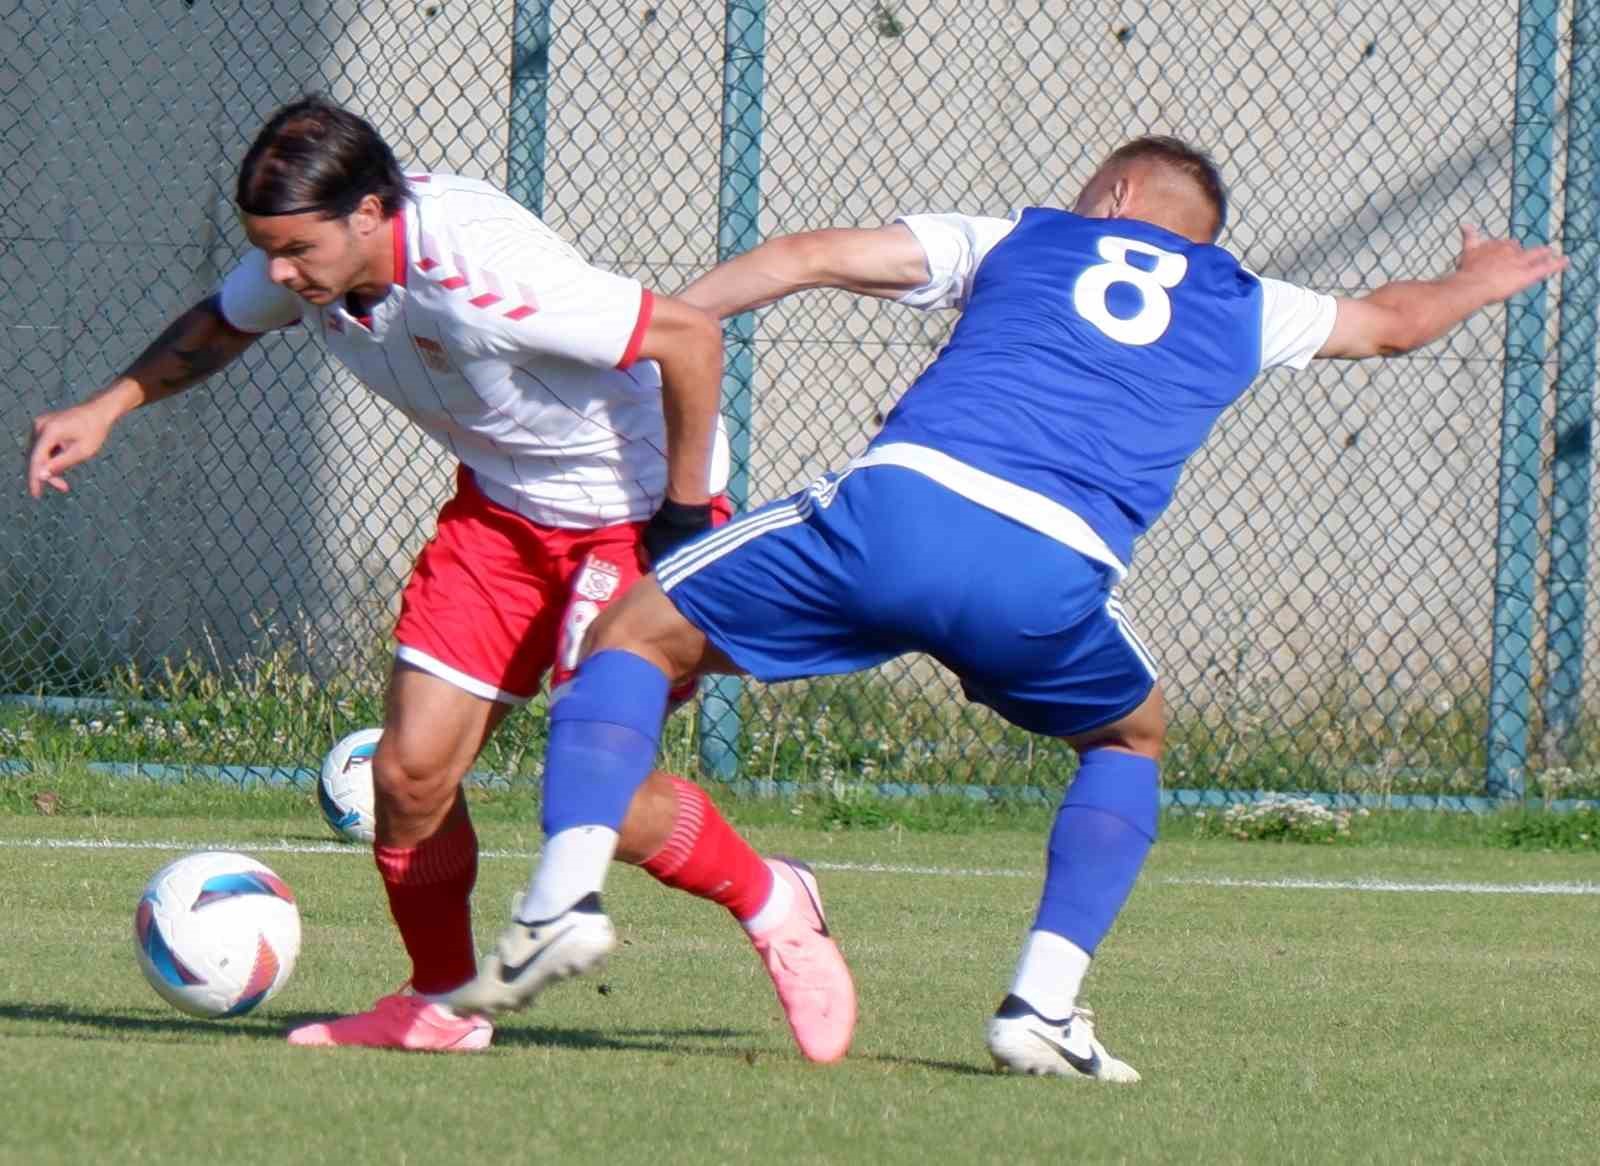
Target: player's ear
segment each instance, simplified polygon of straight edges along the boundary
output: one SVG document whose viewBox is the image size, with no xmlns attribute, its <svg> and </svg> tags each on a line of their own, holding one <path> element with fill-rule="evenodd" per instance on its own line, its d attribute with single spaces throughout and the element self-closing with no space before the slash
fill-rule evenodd
<svg viewBox="0 0 1600 1166">
<path fill-rule="evenodd" d="M 373 233 L 384 225 L 383 203 L 377 194 L 367 194 L 357 205 L 350 217 L 351 226 L 359 236 L 364 237 Z"/>
<path fill-rule="evenodd" d="M 1112 189 L 1110 206 L 1107 217 L 1112 218 L 1126 217 L 1132 198 L 1132 185 L 1126 173 L 1125 173 L 1116 180 Z"/>
</svg>

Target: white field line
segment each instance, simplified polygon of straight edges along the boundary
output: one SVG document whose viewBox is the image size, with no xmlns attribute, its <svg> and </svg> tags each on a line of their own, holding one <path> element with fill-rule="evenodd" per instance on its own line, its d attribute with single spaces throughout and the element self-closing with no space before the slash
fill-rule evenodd
<svg viewBox="0 0 1600 1166">
<path fill-rule="evenodd" d="M 1164 876 L 1152 880 L 1160 885 L 1220 888 L 1345 891 L 1395 893 L 1507 894 L 1600 896 L 1600 883 L 1586 882 L 1517 883 L 1429 882 L 1369 878 L 1346 880 L 1293 878 L 1255 879 L 1220 876 Z M 69 850 L 106 850 L 184 852 L 207 850 L 237 850 L 254 854 L 331 854 L 367 859 L 370 852 L 363 846 L 334 842 L 304 843 L 283 841 L 233 842 L 152 841 L 83 838 L 0 838 L 0 849 Z M 999 868 L 971 868 L 807 860 L 814 869 L 852 873 L 931 876 L 939 877 L 1039 879 L 1041 871 Z M 513 859 L 529 862 L 534 855 L 520 851 L 483 850 L 479 857 L 492 860 Z"/>
</svg>

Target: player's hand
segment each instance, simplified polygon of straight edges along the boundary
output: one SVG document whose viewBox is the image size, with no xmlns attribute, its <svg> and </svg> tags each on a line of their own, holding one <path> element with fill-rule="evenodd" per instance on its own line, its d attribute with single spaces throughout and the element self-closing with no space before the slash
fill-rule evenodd
<svg viewBox="0 0 1600 1166">
<path fill-rule="evenodd" d="M 70 489 L 63 475 L 65 471 L 93 457 L 102 447 L 114 422 L 104 409 L 92 401 L 38 416 L 34 419 L 25 468 L 27 491 L 35 499 L 40 498 L 46 485 L 64 493 Z"/>
<path fill-rule="evenodd" d="M 1475 226 L 1463 225 L 1461 232 L 1461 250 L 1457 262 L 1458 271 L 1481 282 L 1491 302 L 1501 301 L 1565 269 L 1568 261 L 1549 245 L 1527 249 L 1512 240 L 1484 237 Z"/>
<path fill-rule="evenodd" d="M 711 528 L 712 522 L 712 506 L 710 502 L 691 504 L 679 503 L 667 498 L 645 526 L 641 534 L 640 547 L 641 566 L 648 570 L 679 546 Z"/>
</svg>

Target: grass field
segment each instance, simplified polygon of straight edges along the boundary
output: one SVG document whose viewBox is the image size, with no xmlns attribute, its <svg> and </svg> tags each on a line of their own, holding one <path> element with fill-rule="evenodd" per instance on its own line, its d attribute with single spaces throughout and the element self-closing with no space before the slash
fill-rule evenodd
<svg viewBox="0 0 1600 1166">
<path fill-rule="evenodd" d="M 10 1101 L 0 1129 L 0 1162 L 415 1162 L 502 1161 L 1195 1162 L 1594 1161 L 1599 895 L 1357 889 L 1307 885 L 1365 880 L 1459 884 L 1577 883 L 1594 878 L 1593 855 L 1524 853 L 1424 842 L 1320 847 L 1179 837 L 1160 846 L 1086 990 L 1107 1044 L 1146 1075 L 1132 1088 L 1000 1077 L 989 1071 L 981 1024 L 1002 993 L 1037 890 L 1043 828 L 1004 823 L 965 833 L 795 827 L 756 813 L 746 827 L 758 844 L 818 861 L 833 921 L 857 976 L 862 1016 L 853 1054 L 840 1066 L 810 1067 L 794 1054 L 764 976 L 733 924 L 714 907 L 661 890 L 637 872 L 618 867 L 607 894 L 624 943 L 601 980 L 562 985 L 500 1028 L 493 1051 L 470 1058 L 289 1049 L 280 1036 L 291 1023 L 365 1005 L 406 975 L 366 852 L 328 848 L 319 822 L 293 798 L 237 795 L 195 817 L 1 814 L 0 1089 Z M 289 881 L 301 901 L 306 936 L 295 979 L 257 1015 L 222 1024 L 191 1020 L 167 1008 L 142 981 L 130 943 L 132 906 L 148 874 L 174 854 L 220 843 L 260 856 Z M 490 937 L 526 875 L 531 832 L 517 814 L 484 814 L 479 936 Z"/>
</svg>

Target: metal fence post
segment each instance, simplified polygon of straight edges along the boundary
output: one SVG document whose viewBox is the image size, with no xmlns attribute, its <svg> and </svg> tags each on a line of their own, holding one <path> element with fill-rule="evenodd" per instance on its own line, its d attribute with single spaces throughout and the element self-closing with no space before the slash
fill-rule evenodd
<svg viewBox="0 0 1600 1166">
<path fill-rule="evenodd" d="M 1512 298 L 1507 308 L 1493 621 L 1485 785 L 1489 797 L 1520 798 L 1524 792 L 1531 682 L 1533 599 L 1540 477 L 1539 468 L 1546 295 L 1542 284 Z M 1532 246 L 1549 242 L 1559 0 L 1522 0 L 1519 11 L 1513 136 L 1511 234 L 1519 243 Z"/>
<path fill-rule="evenodd" d="M 728 0 L 725 16 L 722 127 L 719 180 L 718 260 L 725 260 L 752 248 L 759 240 L 762 107 L 764 73 L 765 0 Z M 725 322 L 724 408 L 731 446 L 731 471 L 727 495 L 736 509 L 743 509 L 748 501 L 753 398 L 755 317 L 747 312 Z M 706 771 L 722 779 L 732 779 L 739 766 L 740 703 L 742 684 L 737 678 L 721 677 L 712 681 L 704 691 L 699 712 L 700 760 Z"/>
<path fill-rule="evenodd" d="M 512 31 L 511 90 L 508 115 L 507 193 L 536 215 L 543 216 L 548 106 L 550 18 L 552 0 L 515 0 Z"/>
<path fill-rule="evenodd" d="M 1596 306 L 1600 285 L 1600 242 L 1595 236 L 1600 177 L 1600 105 L 1600 0 L 1576 0 L 1573 17 L 1562 232 L 1562 248 L 1571 263 L 1560 288 L 1554 423 L 1554 455 L 1550 498 L 1551 554 L 1547 581 L 1546 678 L 1542 751 L 1545 762 L 1571 754 L 1571 736 L 1581 707 L 1588 543 L 1592 412 L 1596 365 Z"/>
</svg>

